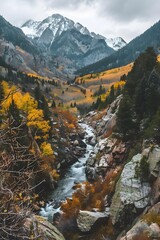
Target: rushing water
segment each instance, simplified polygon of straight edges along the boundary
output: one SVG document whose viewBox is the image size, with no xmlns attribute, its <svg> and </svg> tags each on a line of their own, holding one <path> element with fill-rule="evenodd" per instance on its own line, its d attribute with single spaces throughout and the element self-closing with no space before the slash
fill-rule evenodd
<svg viewBox="0 0 160 240">
<path fill-rule="evenodd" d="M 83 141 L 86 143 L 86 152 L 83 157 L 79 158 L 79 161 L 72 165 L 66 172 L 64 176 L 61 180 L 59 180 L 57 188 L 56 188 L 50 196 L 50 199 L 53 199 L 53 202 L 48 203 L 45 208 L 41 208 L 40 214 L 45 217 L 50 221 L 54 220 L 53 219 L 53 216 L 55 213 L 60 211 L 59 205 L 61 201 L 64 201 L 67 197 L 71 197 L 71 196 L 74 191 L 73 186 L 74 188 L 75 183 L 79 183 L 84 181 L 86 180 L 85 169 L 85 164 L 90 154 L 93 150 L 93 146 L 87 143 L 87 139 L 91 137 L 94 137 L 93 128 L 84 123 L 80 123 L 79 125 L 85 130 L 85 136 Z"/>
</svg>

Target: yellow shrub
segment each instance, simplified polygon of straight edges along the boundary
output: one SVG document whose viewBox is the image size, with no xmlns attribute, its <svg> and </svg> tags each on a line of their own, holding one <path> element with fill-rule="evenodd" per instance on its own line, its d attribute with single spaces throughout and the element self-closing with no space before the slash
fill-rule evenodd
<svg viewBox="0 0 160 240">
<path fill-rule="evenodd" d="M 54 168 L 51 172 L 51 174 L 53 178 L 53 179 L 57 181 L 58 180 L 60 176 Z"/>
<path fill-rule="evenodd" d="M 46 142 L 43 142 L 41 145 L 42 154 L 45 156 L 52 155 L 53 155 L 53 151 L 51 146 L 52 145 Z"/>
</svg>

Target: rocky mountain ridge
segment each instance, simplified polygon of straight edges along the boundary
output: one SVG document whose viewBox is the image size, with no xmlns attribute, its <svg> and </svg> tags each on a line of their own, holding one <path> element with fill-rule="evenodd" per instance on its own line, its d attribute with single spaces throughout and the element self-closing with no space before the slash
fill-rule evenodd
<svg viewBox="0 0 160 240">
<path fill-rule="evenodd" d="M 81 75 L 82 75 L 90 73 L 99 72 L 118 67 L 125 65 L 134 61 L 140 54 L 141 53 L 147 49 L 147 47 L 153 47 L 158 54 L 159 52 L 160 40 L 160 34 L 159 30 L 160 26 L 160 21 L 157 22 L 143 33 L 128 43 L 128 44 L 118 51 L 94 64 L 87 67 L 76 72 Z"/>
<path fill-rule="evenodd" d="M 76 70 L 100 60 L 105 57 L 108 56 L 114 52 L 113 48 L 108 46 L 104 38 L 97 34 L 91 33 L 79 23 L 75 23 L 71 20 L 64 17 L 58 14 L 54 14 L 41 22 L 35 22 L 32 20 L 27 21 L 23 26 L 22 29 L 27 33 L 28 37 L 24 34 L 22 30 L 13 26 L 1 16 L 0 20 L 1 56 L 6 62 L 19 71 L 29 72 L 51 78 L 52 77 L 57 77 L 68 80 L 68 78 L 73 78 Z M 116 46 L 121 45 L 121 40 L 119 37 L 116 41 Z M 13 62 L 13 58 L 20 60 Z"/>
<path fill-rule="evenodd" d="M 139 154 L 135 154 L 128 163 L 125 163 L 129 145 L 125 144 L 118 140 L 113 136 L 111 134 L 116 125 L 117 119 L 116 115 L 118 110 L 119 104 L 123 96 L 119 96 L 111 105 L 108 110 L 102 113 L 92 112 L 84 119 L 95 129 L 96 139 L 90 139 L 90 143 L 94 145 L 93 151 L 86 163 L 86 172 L 88 179 L 94 181 L 101 176 L 103 177 L 113 169 L 116 171 L 124 165 L 123 169 L 120 174 L 117 181 L 115 190 L 110 204 L 107 200 L 106 204 L 109 210 L 113 225 L 118 227 L 118 229 L 130 229 L 122 232 L 118 237 L 112 239 L 122 240 L 127 239 L 131 240 L 136 239 L 142 239 L 137 237 L 145 235 L 146 239 L 160 239 L 160 227 L 158 226 L 159 222 L 155 219 L 150 220 L 149 216 L 158 214 L 160 210 L 159 205 L 159 198 L 160 194 L 158 189 L 159 183 L 160 151 L 159 145 L 151 146 L 147 141 L 143 143 L 143 147 Z M 83 210 L 77 218 L 83 221 L 78 220 L 81 229 L 81 225 L 86 226 L 85 222 L 90 219 L 88 224 L 94 225 L 96 228 L 94 214 L 98 216 L 98 213 L 88 212 L 84 214 L 82 219 Z M 149 167 L 148 177 L 144 180 L 142 180 L 140 171 L 142 171 L 141 166 L 142 159 L 145 159 Z M 153 178 L 153 182 L 149 181 Z M 104 213 L 104 219 L 106 216 L 104 211 Z M 131 225 L 131 229 L 128 227 Z M 147 235 L 151 237 L 147 238 Z M 145 234 L 147 231 L 148 235 Z M 136 217 L 140 215 L 137 219 Z M 126 231 L 126 235 L 124 235 Z"/>
<path fill-rule="evenodd" d="M 44 20 L 40 21 L 29 20 L 23 24 L 21 28 L 24 33 L 29 37 L 33 39 L 34 38 L 40 38 L 43 34 L 44 36 L 45 31 L 51 30 L 52 34 L 52 38 L 50 44 L 65 31 L 69 30 L 74 29 L 78 31 L 82 34 L 87 35 L 95 39 L 104 39 L 109 47 L 115 49 L 113 50 L 117 50 L 121 48 L 126 45 L 126 42 L 120 37 L 111 38 L 107 38 L 103 36 L 90 31 L 85 27 L 79 23 L 75 23 L 75 22 L 59 14 L 52 14 L 54 15 L 48 17 Z"/>
</svg>

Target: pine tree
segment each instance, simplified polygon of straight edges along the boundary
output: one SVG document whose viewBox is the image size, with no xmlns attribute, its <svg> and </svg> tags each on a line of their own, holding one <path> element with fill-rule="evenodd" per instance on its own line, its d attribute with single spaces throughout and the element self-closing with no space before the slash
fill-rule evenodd
<svg viewBox="0 0 160 240">
<path fill-rule="evenodd" d="M 56 108 L 56 104 L 54 100 L 53 99 L 51 107 L 54 108 Z"/>
<path fill-rule="evenodd" d="M 136 89 L 135 94 L 135 111 L 137 115 L 138 120 L 141 120 L 144 116 L 146 112 L 146 82 L 145 78 L 141 80 Z"/>
<path fill-rule="evenodd" d="M 116 92 L 116 97 L 120 95 L 122 91 L 121 92 L 121 88 L 119 84 Z"/>
<path fill-rule="evenodd" d="M 112 85 L 110 89 L 110 93 L 108 97 L 108 101 L 107 99 L 108 104 L 111 104 L 115 99 L 115 94 L 114 85 Z"/>
<path fill-rule="evenodd" d="M 0 81 L 0 110 L 2 109 L 2 102 L 4 98 L 5 94 L 4 95 L 4 90 L 2 85 L 2 81 Z M 0 111 L 0 122 L 1 124 L 2 122 L 3 116 Z"/>
<path fill-rule="evenodd" d="M 20 116 L 20 112 L 18 108 L 17 107 L 17 106 L 14 101 L 13 99 L 9 107 L 8 113 L 10 120 L 11 118 L 11 122 L 12 126 L 15 126 L 16 127 L 20 125 L 22 120 Z"/>
<path fill-rule="evenodd" d="M 132 104 L 130 99 L 129 96 L 125 96 L 122 100 L 120 104 L 118 113 L 117 114 L 117 128 L 118 132 L 122 134 L 123 139 L 126 140 L 130 139 L 131 136 L 133 132 L 134 128 L 133 116 L 132 109 Z"/>
</svg>

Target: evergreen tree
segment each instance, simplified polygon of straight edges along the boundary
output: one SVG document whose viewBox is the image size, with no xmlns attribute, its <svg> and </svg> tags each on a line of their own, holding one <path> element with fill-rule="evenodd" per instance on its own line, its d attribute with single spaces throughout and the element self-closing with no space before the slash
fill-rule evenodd
<svg viewBox="0 0 160 240">
<path fill-rule="evenodd" d="M 158 87 L 158 85 L 154 84 L 155 85 L 151 85 L 147 90 L 147 112 L 150 118 L 151 117 L 156 113 L 156 112 L 159 106 L 160 100 L 160 93 Z"/>
<path fill-rule="evenodd" d="M 108 104 L 111 104 L 115 99 L 115 94 L 114 85 L 112 85 L 110 89 L 110 93 L 108 97 L 108 101 L 107 99 Z"/>
<path fill-rule="evenodd" d="M 49 109 L 48 104 L 43 94 L 41 97 L 40 103 L 40 107 L 43 111 L 44 115 L 44 119 L 46 120 L 50 120 L 50 116 L 51 114 Z"/>
<path fill-rule="evenodd" d="M 36 88 L 34 90 L 35 99 L 37 100 L 38 104 L 38 108 L 43 108 L 41 106 L 41 102 L 40 102 L 42 95 L 39 84 L 37 84 Z"/>
<path fill-rule="evenodd" d="M 141 120 L 144 116 L 146 112 L 146 80 L 144 79 L 142 79 L 138 85 L 135 92 L 135 111 L 137 115 L 138 120 Z"/>
<path fill-rule="evenodd" d="M 120 95 L 122 91 L 121 92 L 121 88 L 119 84 L 116 92 L 116 97 Z"/>
<path fill-rule="evenodd" d="M 149 76 L 155 66 L 157 62 L 157 57 L 155 53 L 153 48 L 148 48 L 145 52 L 140 54 L 140 56 L 136 59 L 132 69 L 129 73 L 127 77 L 127 81 L 124 89 L 130 96 L 131 98 L 135 93 L 135 92 L 138 82 L 145 78 L 146 79 L 148 79 Z"/>
<path fill-rule="evenodd" d="M 153 138 L 159 145 L 160 141 L 160 107 L 159 107 L 156 114 L 153 117 L 150 123 L 149 124 L 148 128 L 145 131 L 144 136 L 147 138 Z"/>
<path fill-rule="evenodd" d="M 2 83 L 2 81 L 0 81 L 0 105 L 3 100 L 4 98 L 4 91 Z"/>
<path fill-rule="evenodd" d="M 54 108 L 56 108 L 56 104 L 54 100 L 53 99 L 51 107 Z"/>
<path fill-rule="evenodd" d="M 2 107 L 2 102 L 4 98 L 4 90 L 2 85 L 2 81 L 0 81 L 0 111 Z M 3 116 L 1 112 L 0 113 L 0 123 L 2 123 Z"/>
<path fill-rule="evenodd" d="M 132 108 L 132 104 L 130 99 L 129 96 L 125 96 L 125 98 L 123 98 L 120 104 L 118 113 L 117 114 L 117 128 L 118 132 L 122 134 L 123 139 L 126 140 L 130 139 L 132 132 L 133 134 L 134 126 L 133 117 Z"/>
<path fill-rule="evenodd" d="M 19 109 L 18 109 L 16 104 L 15 103 L 13 99 L 9 107 L 8 113 L 9 117 L 11 120 L 11 125 L 16 127 L 20 125 L 22 120 L 20 116 L 20 114 Z"/>
</svg>

